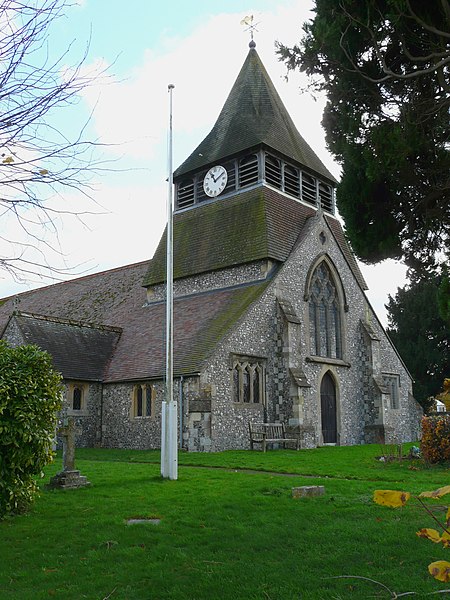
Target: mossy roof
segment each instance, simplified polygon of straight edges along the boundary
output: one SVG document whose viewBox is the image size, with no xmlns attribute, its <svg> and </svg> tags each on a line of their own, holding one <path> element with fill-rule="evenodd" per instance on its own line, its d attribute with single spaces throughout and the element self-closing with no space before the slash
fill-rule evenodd
<svg viewBox="0 0 450 600">
<path fill-rule="evenodd" d="M 164 377 L 165 361 L 165 302 L 157 302 L 145 306 L 145 292 L 140 284 L 149 263 L 145 262 L 114 269 L 23 293 L 0 300 L 0 336 L 15 309 L 29 314 L 22 318 L 21 330 L 33 331 L 27 339 L 49 350 L 52 355 L 61 359 L 56 365 L 68 379 L 93 380 L 101 376 L 104 382 L 132 381 Z M 237 325 L 250 305 L 261 296 L 269 283 L 268 281 L 194 294 L 174 300 L 174 374 L 179 375 L 199 372 L 203 362 L 215 348 L 220 340 Z M 90 366 L 79 364 L 83 357 L 87 362 L 93 361 L 94 375 Z M 102 356 L 91 358 L 96 349 L 102 348 Z M 105 358 L 114 345 L 114 350 L 109 361 Z M 76 357 L 69 356 L 76 346 Z M 58 347 L 58 335 L 63 343 Z M 69 361 L 71 365 L 62 364 L 64 360 Z"/>
<path fill-rule="evenodd" d="M 219 342 L 239 321 L 251 304 L 258 299 L 267 287 L 269 281 L 198 293 L 174 299 L 173 315 L 174 320 L 173 325 L 174 335 L 173 366 L 175 375 L 192 374 L 200 372 L 203 363 L 214 350 Z M 165 369 L 165 315 L 166 307 L 164 302 L 157 302 L 144 307 L 135 315 L 130 315 L 128 326 L 124 331 L 108 371 L 107 380 L 112 382 L 129 379 L 132 372 L 134 379 L 157 378 L 163 377 Z"/>
<path fill-rule="evenodd" d="M 174 215 L 173 230 L 174 247 L 173 251 L 174 267 L 174 278 L 176 279 L 265 259 L 270 259 L 283 262 L 287 259 L 307 219 L 315 213 L 314 209 L 282 196 L 278 192 L 266 187 L 260 187 L 227 199 L 220 200 Z M 166 259 L 166 233 L 164 232 L 143 282 L 144 287 L 154 285 L 165 281 Z"/>
<path fill-rule="evenodd" d="M 232 89 L 212 130 L 188 158 L 175 170 L 174 177 L 177 178 L 215 162 L 226 159 L 243 151 L 263 144 L 281 153 L 331 182 L 337 181 L 300 134 L 285 107 L 255 49 L 251 48 Z"/>
<path fill-rule="evenodd" d="M 108 327 L 86 325 L 86 324 L 38 315 L 18 313 L 12 316 L 21 333 L 25 343 L 37 345 L 52 356 L 54 367 L 67 379 L 89 381 L 102 381 L 120 336 L 121 329 Z"/>
</svg>

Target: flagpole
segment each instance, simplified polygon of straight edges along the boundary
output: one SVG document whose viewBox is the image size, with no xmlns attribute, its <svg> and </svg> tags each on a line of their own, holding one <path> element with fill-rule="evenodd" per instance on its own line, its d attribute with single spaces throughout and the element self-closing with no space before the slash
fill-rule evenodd
<svg viewBox="0 0 450 600">
<path fill-rule="evenodd" d="M 173 155 L 172 101 L 173 84 L 168 84 L 169 96 L 169 128 L 168 151 L 168 171 L 167 228 L 166 285 L 166 392 L 165 399 L 162 403 L 161 428 L 161 477 L 176 480 L 178 475 L 177 412 L 177 404 L 174 400 L 173 387 Z"/>
</svg>

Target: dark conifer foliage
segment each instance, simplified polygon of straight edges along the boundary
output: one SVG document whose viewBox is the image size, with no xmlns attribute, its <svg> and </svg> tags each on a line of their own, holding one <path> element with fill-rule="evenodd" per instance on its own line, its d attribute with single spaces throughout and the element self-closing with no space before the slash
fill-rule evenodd
<svg viewBox="0 0 450 600">
<path fill-rule="evenodd" d="M 289 69 L 299 69 L 311 76 L 314 87 L 325 92 L 328 100 L 323 119 L 329 148 L 342 167 L 342 179 L 337 192 L 338 208 L 345 221 L 347 234 L 359 258 L 370 264 L 388 258 L 403 258 L 408 266 L 417 271 L 428 271 L 448 256 L 450 219 L 449 214 L 449 128 L 450 6 L 446 0 L 338 0 L 315 0 L 315 18 L 303 25 L 303 39 L 292 48 L 278 43 L 278 53 Z"/>
<path fill-rule="evenodd" d="M 414 282 L 407 286 L 398 289 L 395 297 L 390 297 L 387 305 L 389 325 L 388 333 L 404 360 L 414 380 L 414 396 L 422 405 L 425 409 L 429 408 L 428 397 L 436 395 L 441 391 L 444 378 L 449 376 L 450 370 L 450 328 L 448 323 L 442 319 L 440 315 L 438 301 L 440 282 L 439 276 Z"/>
</svg>

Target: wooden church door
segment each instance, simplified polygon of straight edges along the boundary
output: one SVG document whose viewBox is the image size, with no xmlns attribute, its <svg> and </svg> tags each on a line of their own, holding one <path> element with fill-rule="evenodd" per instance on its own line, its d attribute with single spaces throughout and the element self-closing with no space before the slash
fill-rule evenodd
<svg viewBox="0 0 450 600">
<path fill-rule="evenodd" d="M 327 372 L 322 379 L 320 392 L 321 396 L 321 415 L 322 427 L 323 443 L 329 443 L 330 444 L 337 443 L 337 422 L 336 399 L 336 388 L 332 376 Z"/>
</svg>

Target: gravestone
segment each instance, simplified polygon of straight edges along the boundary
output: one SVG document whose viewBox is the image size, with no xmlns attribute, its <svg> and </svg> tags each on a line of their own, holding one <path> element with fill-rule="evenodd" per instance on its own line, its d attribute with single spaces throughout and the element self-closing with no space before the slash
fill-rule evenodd
<svg viewBox="0 0 450 600">
<path fill-rule="evenodd" d="M 48 486 L 49 488 L 72 489 L 87 486 L 91 484 L 86 477 L 81 475 L 79 470 L 75 470 L 75 434 L 77 433 L 74 417 L 67 417 L 64 421 L 64 425 L 56 431 L 62 437 L 63 445 L 63 470 L 52 477 Z"/>
<path fill-rule="evenodd" d="M 310 486 L 292 487 L 292 498 L 299 498 L 312 497 L 321 496 L 325 494 L 325 487 L 323 486 L 313 485 L 315 486 Z"/>
</svg>

